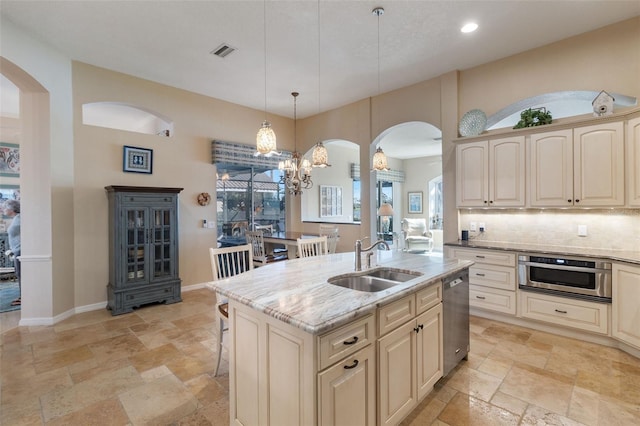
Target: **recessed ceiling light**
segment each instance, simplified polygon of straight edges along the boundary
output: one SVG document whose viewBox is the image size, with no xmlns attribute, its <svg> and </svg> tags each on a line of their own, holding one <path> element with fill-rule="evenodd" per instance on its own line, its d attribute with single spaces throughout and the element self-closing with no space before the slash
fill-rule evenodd
<svg viewBox="0 0 640 426">
<path fill-rule="evenodd" d="M 469 33 L 474 31 L 478 28 L 478 24 L 474 23 L 467 23 L 462 27 L 460 31 L 464 33 Z"/>
</svg>

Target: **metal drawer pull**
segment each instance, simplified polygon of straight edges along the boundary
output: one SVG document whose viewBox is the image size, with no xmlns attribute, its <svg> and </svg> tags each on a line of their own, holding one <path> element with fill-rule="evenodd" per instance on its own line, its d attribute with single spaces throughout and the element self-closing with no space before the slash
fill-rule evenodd
<svg viewBox="0 0 640 426">
<path fill-rule="evenodd" d="M 484 277 L 486 275 L 483 273 L 476 273 L 476 276 Z"/>
<path fill-rule="evenodd" d="M 566 311 L 555 309 L 555 313 L 556 312 L 563 314 L 567 314 L 568 312 Z"/>
<path fill-rule="evenodd" d="M 358 341 L 358 337 L 356 336 L 355 335 L 351 341 L 343 341 L 343 344 L 346 345 L 350 345 L 354 344 Z"/>
<path fill-rule="evenodd" d="M 485 300 L 486 298 L 487 297 L 481 296 L 476 296 L 477 299 Z"/>
<path fill-rule="evenodd" d="M 355 359 L 352 365 L 348 365 L 343 367 L 345 369 L 352 369 L 356 367 L 358 365 L 359 361 L 356 359 Z"/>
<path fill-rule="evenodd" d="M 477 255 L 474 257 L 483 259 L 486 257 L 482 255 Z"/>
</svg>

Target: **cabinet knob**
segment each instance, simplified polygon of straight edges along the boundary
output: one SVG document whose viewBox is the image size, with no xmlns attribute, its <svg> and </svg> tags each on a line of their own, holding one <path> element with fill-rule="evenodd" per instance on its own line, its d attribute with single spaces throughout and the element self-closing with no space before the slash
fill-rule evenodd
<svg viewBox="0 0 640 426">
<path fill-rule="evenodd" d="M 343 341 L 343 344 L 346 345 L 351 345 L 355 344 L 358 340 L 358 338 L 359 337 L 355 336 L 349 341 Z"/>
<path fill-rule="evenodd" d="M 490 204 L 494 203 L 493 202 L 493 200 L 489 201 Z"/>
<path fill-rule="evenodd" d="M 576 199 L 575 202 L 578 203 L 581 201 L 578 199 Z"/>
<path fill-rule="evenodd" d="M 485 199 L 484 203 L 487 204 L 487 201 Z"/>
<path fill-rule="evenodd" d="M 356 358 L 351 365 L 346 365 L 342 368 L 347 369 L 352 369 L 356 367 L 359 363 L 359 362 Z"/>
<path fill-rule="evenodd" d="M 569 199 L 566 201 L 570 203 L 570 202 L 573 200 Z"/>
</svg>

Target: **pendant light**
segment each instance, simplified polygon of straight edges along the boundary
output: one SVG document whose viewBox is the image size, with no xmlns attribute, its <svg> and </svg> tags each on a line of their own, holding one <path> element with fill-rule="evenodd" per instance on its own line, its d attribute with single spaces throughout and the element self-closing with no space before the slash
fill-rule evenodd
<svg viewBox="0 0 640 426">
<path fill-rule="evenodd" d="M 372 10 L 373 15 L 377 16 L 377 76 L 377 83 L 378 95 L 380 95 L 380 18 L 384 13 L 384 9 L 381 7 L 377 7 Z M 373 157 L 372 166 L 372 171 L 389 171 L 387 163 L 387 159 L 382 149 L 383 148 L 378 147 L 375 152 Z"/>
<path fill-rule="evenodd" d="M 282 180 L 289 193 L 295 196 L 302 194 L 303 189 L 310 189 L 313 185 L 311 177 L 311 164 L 308 159 L 304 158 L 297 150 L 297 100 L 298 92 L 291 92 L 294 99 L 294 151 L 291 159 L 280 161 L 278 168 L 284 172 Z"/>
<path fill-rule="evenodd" d="M 328 162 L 328 152 L 326 148 L 320 140 L 315 146 L 312 155 L 312 167 L 318 167 L 323 168 L 332 166 Z M 320 0 L 318 0 L 317 4 L 318 28 L 318 116 L 321 111 L 320 105 L 321 83 L 320 85 L 321 68 L 320 64 L 321 54 L 320 19 Z"/>
<path fill-rule="evenodd" d="M 263 3 L 264 14 L 263 12 L 264 26 L 264 95 L 264 108 L 265 118 L 260 128 L 257 133 L 256 139 L 257 155 L 266 155 L 268 156 L 276 153 L 276 137 L 275 133 L 271 127 L 271 123 L 266 119 L 267 115 L 267 59 L 266 16 L 266 0 Z"/>
</svg>

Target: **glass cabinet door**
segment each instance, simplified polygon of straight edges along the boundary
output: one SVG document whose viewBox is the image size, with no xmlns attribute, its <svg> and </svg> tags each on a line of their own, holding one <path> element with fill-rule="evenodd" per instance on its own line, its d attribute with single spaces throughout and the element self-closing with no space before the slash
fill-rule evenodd
<svg viewBox="0 0 640 426">
<path fill-rule="evenodd" d="M 127 283 L 134 283 L 146 280 L 146 273 L 145 260 L 147 256 L 146 250 L 148 213 L 147 209 L 140 208 L 138 209 L 126 209 L 126 216 L 127 223 L 126 234 L 127 273 L 126 280 Z"/>
<path fill-rule="evenodd" d="M 165 277 L 169 277 L 174 275 L 174 253 L 172 253 L 172 245 L 171 243 L 174 213 L 172 209 L 152 209 L 152 218 L 151 229 L 152 239 L 151 243 L 152 257 L 151 261 L 153 277 L 155 279 Z"/>
</svg>

